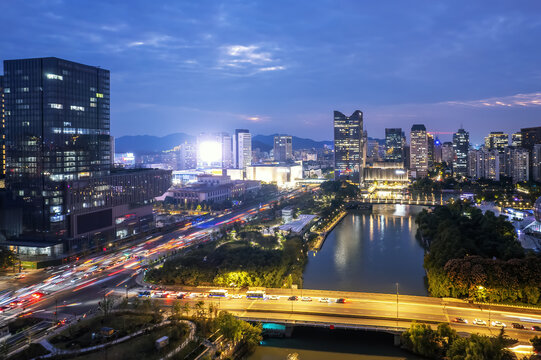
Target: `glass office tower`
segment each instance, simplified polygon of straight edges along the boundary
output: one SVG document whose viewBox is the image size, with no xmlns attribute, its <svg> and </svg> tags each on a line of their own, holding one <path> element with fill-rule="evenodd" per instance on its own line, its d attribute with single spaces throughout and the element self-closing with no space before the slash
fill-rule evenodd
<svg viewBox="0 0 541 360">
<path fill-rule="evenodd" d="M 356 184 L 360 184 L 364 165 L 363 132 L 363 113 L 357 110 L 349 117 L 338 111 L 334 111 L 334 141 L 335 163 L 334 169 L 335 173 L 335 180 L 341 179 L 348 180 Z"/>
<path fill-rule="evenodd" d="M 403 156 L 404 148 L 404 140 L 405 136 L 401 128 L 385 128 L 385 160 L 393 162 L 403 162 L 404 160 Z"/>
<path fill-rule="evenodd" d="M 66 233 L 68 225 L 63 188 L 67 182 L 108 175 L 110 170 L 110 84 L 109 71 L 56 58 L 36 58 L 4 61 L 5 130 L 7 163 L 6 186 L 27 203 L 22 215 L 25 230 L 45 236 L 60 237 Z"/>
</svg>

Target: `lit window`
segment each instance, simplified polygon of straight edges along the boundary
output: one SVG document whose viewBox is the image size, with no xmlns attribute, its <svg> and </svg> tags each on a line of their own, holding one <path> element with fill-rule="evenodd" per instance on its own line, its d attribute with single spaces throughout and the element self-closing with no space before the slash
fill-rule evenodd
<svg viewBox="0 0 541 360">
<path fill-rule="evenodd" d="M 90 107 L 97 107 L 96 103 L 90 103 Z"/>
<path fill-rule="evenodd" d="M 22 90 L 20 91 L 25 92 L 29 92 L 29 88 L 28 87 L 24 87 L 20 89 Z"/>
<path fill-rule="evenodd" d="M 10 93 L 10 88 L 5 88 L 4 91 L 4 93 Z"/>
<path fill-rule="evenodd" d="M 62 75 L 50 74 L 46 74 L 47 79 L 62 80 L 63 80 L 63 76 Z"/>
<path fill-rule="evenodd" d="M 96 93 L 96 97 L 99 98 L 103 98 L 104 97 L 102 93 Z"/>
<path fill-rule="evenodd" d="M 80 106 L 71 105 L 70 108 L 70 110 L 79 111 L 85 111 L 84 107 Z"/>
<path fill-rule="evenodd" d="M 92 97 L 90 98 L 90 102 L 95 102 L 98 100 L 96 98 Z"/>
<path fill-rule="evenodd" d="M 49 106 L 54 109 L 63 109 L 63 105 L 62 104 L 50 103 Z"/>
</svg>

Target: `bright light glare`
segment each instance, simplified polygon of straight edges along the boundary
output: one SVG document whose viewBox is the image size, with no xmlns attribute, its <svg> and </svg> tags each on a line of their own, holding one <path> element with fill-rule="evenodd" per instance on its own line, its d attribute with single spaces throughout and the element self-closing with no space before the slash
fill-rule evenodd
<svg viewBox="0 0 541 360">
<path fill-rule="evenodd" d="M 199 144 L 199 155 L 202 162 L 209 164 L 213 162 L 217 162 L 221 160 L 222 154 L 221 144 L 217 142 L 210 141 L 206 141 Z"/>
</svg>

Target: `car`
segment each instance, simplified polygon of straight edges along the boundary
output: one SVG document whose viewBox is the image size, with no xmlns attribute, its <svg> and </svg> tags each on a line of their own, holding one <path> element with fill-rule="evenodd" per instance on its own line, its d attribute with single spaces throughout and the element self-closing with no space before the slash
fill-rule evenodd
<svg viewBox="0 0 541 360">
<path fill-rule="evenodd" d="M 288 300 L 293 301 L 297 301 L 299 299 L 298 296 L 290 296 L 288 299 Z"/>
<path fill-rule="evenodd" d="M 541 331 L 541 327 L 536 325 L 534 326 L 533 327 L 532 325 L 531 330 L 536 331 Z"/>
<path fill-rule="evenodd" d="M 344 304 L 348 301 L 344 298 L 340 298 L 336 300 L 336 303 L 339 303 Z"/>
<path fill-rule="evenodd" d="M 230 296 L 232 297 L 230 298 L 235 299 L 242 299 L 242 295 L 240 294 L 234 294 Z"/>
<path fill-rule="evenodd" d="M 303 297 L 302 296 L 301 301 L 312 301 L 312 298 L 310 297 Z"/>
<path fill-rule="evenodd" d="M 324 303 L 329 303 L 331 302 L 329 298 L 320 298 L 319 302 Z"/>
<path fill-rule="evenodd" d="M 517 323 L 512 323 L 512 327 L 515 329 L 523 329 L 525 328 L 524 325 Z"/>
<path fill-rule="evenodd" d="M 177 296 L 177 299 L 184 299 L 186 295 L 187 294 L 181 293 L 180 292 Z"/>
<path fill-rule="evenodd" d="M 506 326 L 506 324 L 501 322 L 502 321 L 492 321 L 491 325 L 495 327 L 501 327 L 505 328 Z"/>
<path fill-rule="evenodd" d="M 279 300 L 279 296 L 275 295 L 271 295 L 267 297 L 269 298 L 267 299 L 272 300 Z"/>
<path fill-rule="evenodd" d="M 452 320 L 452 321 L 456 323 L 459 323 L 468 324 L 468 321 L 460 317 L 457 317 Z"/>
<path fill-rule="evenodd" d="M 476 325 L 480 325 L 485 326 L 487 324 L 486 321 L 479 319 L 474 319 L 473 324 Z"/>
</svg>

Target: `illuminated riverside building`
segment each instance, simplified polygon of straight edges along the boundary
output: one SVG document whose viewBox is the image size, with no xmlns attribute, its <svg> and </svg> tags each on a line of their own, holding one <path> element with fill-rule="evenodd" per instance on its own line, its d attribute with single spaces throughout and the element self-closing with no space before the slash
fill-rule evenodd
<svg viewBox="0 0 541 360">
<path fill-rule="evenodd" d="M 289 161 L 293 159 L 292 136 L 282 135 L 274 136 L 274 144 L 273 148 L 274 156 L 274 160 L 280 162 L 284 162 Z"/>
<path fill-rule="evenodd" d="M 334 149 L 335 157 L 334 164 L 335 180 L 342 179 L 351 181 L 352 183 L 361 184 L 362 169 L 365 164 L 365 159 L 363 135 L 363 113 L 359 110 L 357 110 L 349 117 L 338 111 L 334 111 Z"/>
<path fill-rule="evenodd" d="M 427 135 L 426 128 L 423 124 L 416 124 L 412 126 L 410 136 L 410 169 L 412 173 L 412 177 L 418 178 L 422 177 L 427 176 L 428 172 L 429 159 L 428 158 L 428 139 Z"/>
<path fill-rule="evenodd" d="M 454 174 L 457 175 L 467 176 L 467 168 L 468 158 L 467 158 L 469 147 L 469 133 L 463 129 L 459 129 L 456 133 L 453 134 L 453 148 L 454 152 L 453 171 Z"/>
<path fill-rule="evenodd" d="M 263 182 L 276 184 L 279 188 L 285 188 L 294 187 L 297 180 L 303 180 L 303 170 L 301 162 L 286 164 L 256 164 L 246 167 L 246 180 L 255 180 Z"/>
<path fill-rule="evenodd" d="M 232 138 L 228 133 L 222 132 L 224 133 L 200 133 L 197 139 L 196 153 L 197 155 L 197 168 L 222 168 L 226 169 L 233 167 Z"/>
</svg>

